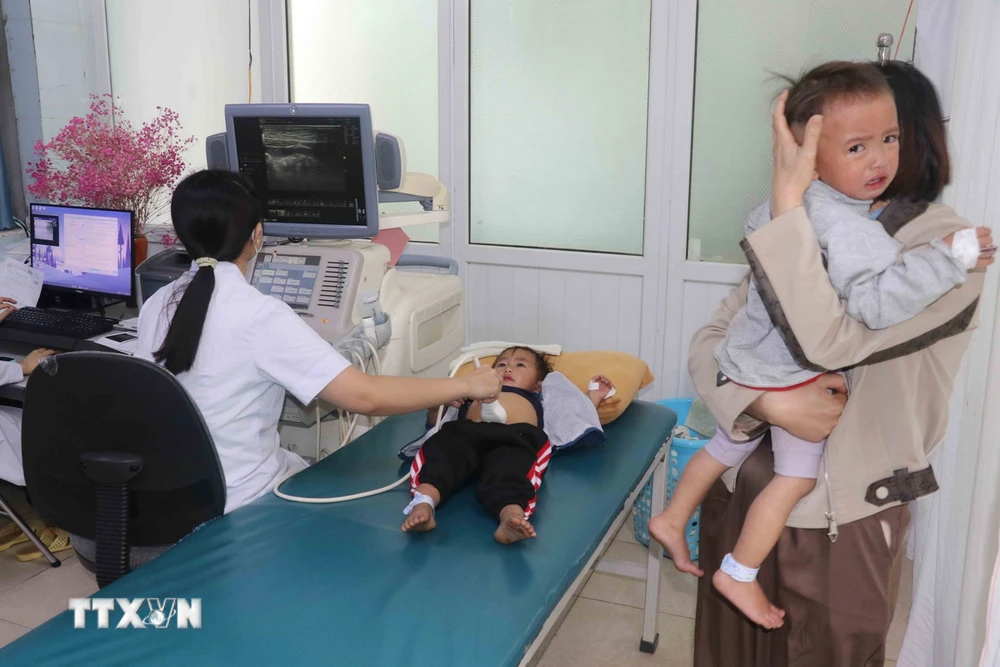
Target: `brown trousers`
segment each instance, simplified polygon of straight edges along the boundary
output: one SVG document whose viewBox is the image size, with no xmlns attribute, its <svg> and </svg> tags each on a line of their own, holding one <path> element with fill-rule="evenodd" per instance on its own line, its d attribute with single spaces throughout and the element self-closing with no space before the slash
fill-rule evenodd
<svg viewBox="0 0 1000 667">
<path fill-rule="evenodd" d="M 767 596 L 786 612 L 784 627 L 768 632 L 750 622 L 713 589 L 711 579 L 725 555 L 733 550 L 751 502 L 773 476 L 773 458 L 767 437 L 741 468 L 733 495 L 718 481 L 702 505 L 700 533 L 700 564 L 706 575 L 699 581 L 695 635 L 695 667 L 882 667 L 885 660 L 885 641 L 896 602 L 904 548 L 901 543 L 910 518 L 908 506 L 890 508 L 868 518 L 840 526 L 837 543 L 831 543 L 825 530 L 785 528 L 777 545 L 762 564 L 758 579 Z M 882 522 L 891 530 L 891 548 L 887 542 Z"/>
</svg>

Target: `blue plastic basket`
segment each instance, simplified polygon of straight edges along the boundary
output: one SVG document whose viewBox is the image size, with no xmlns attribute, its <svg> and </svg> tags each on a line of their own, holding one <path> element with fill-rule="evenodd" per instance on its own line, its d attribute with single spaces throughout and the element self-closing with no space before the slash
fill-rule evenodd
<svg viewBox="0 0 1000 667">
<path fill-rule="evenodd" d="M 666 497 L 669 503 L 684 467 L 694 454 L 706 444 L 709 440 L 696 440 L 682 439 L 674 437 L 669 452 Z M 634 503 L 633 511 L 634 517 L 634 534 L 637 541 L 648 546 L 650 537 L 648 528 L 651 515 L 652 479 L 650 479 Z M 695 511 L 687 525 L 686 536 L 692 560 L 699 560 L 699 537 L 700 505 Z M 667 399 L 656 402 L 673 410 L 677 415 L 678 425 L 684 424 L 694 399 Z M 669 557 L 665 550 L 664 555 Z"/>
</svg>

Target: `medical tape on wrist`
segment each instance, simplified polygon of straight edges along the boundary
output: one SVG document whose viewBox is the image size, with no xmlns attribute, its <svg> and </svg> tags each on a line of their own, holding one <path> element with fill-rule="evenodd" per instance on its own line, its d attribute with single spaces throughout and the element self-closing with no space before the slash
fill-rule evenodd
<svg viewBox="0 0 1000 667">
<path fill-rule="evenodd" d="M 972 228 L 967 228 L 959 231 L 954 234 L 951 248 L 951 253 L 953 257 L 964 265 L 968 270 L 976 267 L 981 251 L 976 230 Z"/>
<path fill-rule="evenodd" d="M 588 387 L 588 391 L 595 391 L 601 388 L 601 384 L 595 381 L 589 383 Z M 610 391 L 605 397 L 605 399 L 610 398 L 616 394 L 617 390 L 613 387 Z"/>
<path fill-rule="evenodd" d="M 724 558 L 720 567 L 721 571 L 736 581 L 746 583 L 752 582 L 756 580 L 759 568 L 751 568 L 743 565 L 734 559 L 730 552 Z"/>
<path fill-rule="evenodd" d="M 413 498 L 409 504 L 403 509 L 403 514 L 408 516 L 416 505 L 423 503 L 430 505 L 433 511 L 435 507 L 434 500 L 428 495 L 414 491 Z"/>
</svg>

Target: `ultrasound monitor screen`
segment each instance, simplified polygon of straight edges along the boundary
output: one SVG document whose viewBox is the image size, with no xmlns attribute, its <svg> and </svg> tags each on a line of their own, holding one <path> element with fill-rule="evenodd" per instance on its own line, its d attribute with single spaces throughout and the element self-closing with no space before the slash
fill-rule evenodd
<svg viewBox="0 0 1000 667">
<path fill-rule="evenodd" d="M 340 126 L 328 126 L 316 125 L 306 126 L 266 125 L 261 128 L 265 157 L 267 186 L 271 190 L 331 192 L 345 193 L 347 182 L 345 170 L 347 157 L 344 142 L 344 128 Z"/>
<path fill-rule="evenodd" d="M 360 117 L 284 116 L 262 116 L 234 116 L 232 120 L 236 151 L 236 165 L 239 171 L 252 180 L 262 205 L 265 232 L 277 225 L 340 226 L 361 236 L 377 215 L 377 202 L 368 200 L 363 157 L 364 143 Z"/>
</svg>

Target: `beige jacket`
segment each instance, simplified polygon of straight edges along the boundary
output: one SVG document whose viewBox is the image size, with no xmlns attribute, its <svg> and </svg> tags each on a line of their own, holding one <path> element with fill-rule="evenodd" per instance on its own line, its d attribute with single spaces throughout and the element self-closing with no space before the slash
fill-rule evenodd
<svg viewBox="0 0 1000 667">
<path fill-rule="evenodd" d="M 796 506 L 786 525 L 799 528 L 827 528 L 835 538 L 837 524 L 855 521 L 938 490 L 926 456 L 942 441 L 947 427 L 949 401 L 958 369 L 970 339 L 985 273 L 971 272 L 964 285 L 957 287 L 913 318 L 887 329 L 873 331 L 848 316 L 824 269 L 816 237 L 802 207 L 776 219 L 744 240 L 744 249 L 773 319 L 785 332 L 789 347 L 803 365 L 830 370 L 847 369 L 850 398 L 837 426 L 830 437 L 816 488 Z M 759 434 L 766 426 L 743 412 L 761 392 L 726 383 L 721 385 L 714 353 L 736 311 L 745 303 L 748 279 L 729 294 L 710 322 L 695 335 L 691 345 L 689 369 L 698 392 L 733 439 L 742 440 Z M 879 220 L 908 250 L 970 225 L 947 206 L 902 202 L 890 204 Z"/>
</svg>

